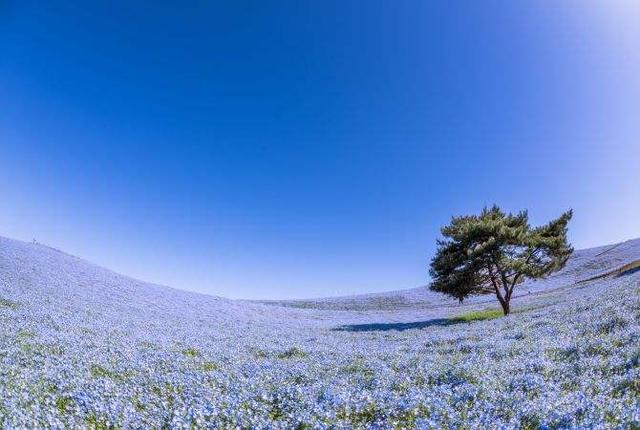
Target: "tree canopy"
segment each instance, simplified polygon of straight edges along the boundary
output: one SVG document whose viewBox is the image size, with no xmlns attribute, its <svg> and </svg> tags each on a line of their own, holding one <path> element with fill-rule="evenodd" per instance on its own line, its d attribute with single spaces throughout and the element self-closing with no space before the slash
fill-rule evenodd
<svg viewBox="0 0 640 430">
<path fill-rule="evenodd" d="M 430 290 L 445 293 L 461 301 L 468 296 L 476 294 L 494 293 L 501 305 L 505 315 L 510 311 L 510 300 L 516 286 L 527 278 L 532 279 L 541 278 L 563 267 L 573 251 L 567 240 L 567 226 L 572 216 L 572 210 L 567 211 L 557 218 L 542 226 L 532 228 L 529 224 L 527 210 L 514 214 L 504 212 L 495 204 L 490 208 L 484 208 L 479 215 L 453 217 L 450 224 L 440 229 L 444 238 L 438 240 L 438 249 L 431 262 L 430 273 L 432 280 Z"/>
</svg>

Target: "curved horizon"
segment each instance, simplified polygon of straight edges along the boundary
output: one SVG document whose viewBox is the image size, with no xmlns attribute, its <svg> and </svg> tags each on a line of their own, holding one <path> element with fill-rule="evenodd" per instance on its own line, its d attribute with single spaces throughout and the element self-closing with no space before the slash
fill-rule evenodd
<svg viewBox="0 0 640 430">
<path fill-rule="evenodd" d="M 208 292 L 198 291 L 194 289 L 176 287 L 171 285 L 155 283 L 144 279 L 137 278 L 125 273 L 122 273 L 89 260 L 81 256 L 68 253 L 52 244 L 43 243 L 33 240 L 31 242 L 0 235 L 0 240 L 7 240 L 20 243 L 27 245 L 39 246 L 65 255 L 70 258 L 76 259 L 100 269 L 129 279 L 138 283 L 190 293 L 201 294 L 206 296 L 238 301 L 236 300 L 262 303 L 269 302 L 279 303 L 312 300 L 323 300 L 357 298 L 358 297 L 394 294 L 409 291 L 423 290 L 426 295 L 432 294 L 441 297 L 441 293 L 431 292 L 428 288 L 428 283 L 424 285 L 402 287 L 392 290 L 369 292 L 360 292 L 355 294 L 300 297 L 293 298 L 289 297 L 274 298 L 260 297 L 244 298 L 240 299 L 218 295 Z M 635 238 L 630 238 L 620 242 L 604 244 L 588 248 L 575 249 L 572 257 L 578 254 L 588 253 L 602 248 L 606 248 L 605 252 L 613 250 L 628 242 L 640 242 L 640 237 Z M 630 262 L 625 261 L 625 264 Z M 449 301 L 456 301 L 452 299 Z"/>
</svg>

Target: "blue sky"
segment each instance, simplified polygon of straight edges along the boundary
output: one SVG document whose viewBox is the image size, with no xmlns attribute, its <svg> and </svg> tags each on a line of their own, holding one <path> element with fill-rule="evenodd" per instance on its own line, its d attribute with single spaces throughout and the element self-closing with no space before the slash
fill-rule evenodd
<svg viewBox="0 0 640 430">
<path fill-rule="evenodd" d="M 495 202 L 510 210 L 528 208 L 534 224 L 574 208 L 569 238 L 578 249 L 640 236 L 640 8 L 635 1 L 504 2 L 500 1 L 339 1 L 311 2 L 148 2 L 0 2 L 0 235 L 46 243 L 134 277 L 187 289 L 237 298 L 310 297 L 408 288 L 425 284 L 439 229 L 453 215 L 475 212 Z"/>
</svg>

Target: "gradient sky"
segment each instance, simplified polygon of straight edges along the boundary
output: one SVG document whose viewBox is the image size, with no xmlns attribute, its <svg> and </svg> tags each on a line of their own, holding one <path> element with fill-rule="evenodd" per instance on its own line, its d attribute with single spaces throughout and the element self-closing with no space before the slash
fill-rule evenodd
<svg viewBox="0 0 640 430">
<path fill-rule="evenodd" d="M 529 209 L 533 224 L 543 222 L 571 207 L 575 210 L 569 237 L 577 249 L 640 237 L 640 3 L 635 1 L 337 1 L 121 2 L 40 2 L 0 1 L 0 235 L 45 243 L 134 277 L 181 288 L 236 298 L 298 298 L 401 289 L 425 284 L 439 229 L 452 215 L 476 212 L 494 201 L 509 210 Z"/>
</svg>

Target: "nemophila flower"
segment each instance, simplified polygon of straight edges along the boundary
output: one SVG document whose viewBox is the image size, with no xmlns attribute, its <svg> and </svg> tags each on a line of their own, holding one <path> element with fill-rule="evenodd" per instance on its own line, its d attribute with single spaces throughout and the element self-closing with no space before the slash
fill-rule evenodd
<svg viewBox="0 0 640 430">
<path fill-rule="evenodd" d="M 640 274 L 600 280 L 576 288 L 566 281 L 580 276 L 597 251 L 585 256 L 577 252 L 561 276 L 529 286 L 533 293 L 514 298 L 512 314 L 507 318 L 454 324 L 447 322 L 461 310 L 410 292 L 399 307 L 383 298 L 313 301 L 300 308 L 293 303 L 265 304 L 233 301 L 149 285 L 113 273 L 52 250 L 2 239 L 0 243 L 1 297 L 16 305 L 0 306 L 0 425 L 5 428 L 160 428 L 254 428 L 258 429 L 333 428 L 623 428 L 640 424 L 639 386 Z M 468 306 L 480 310 L 487 306 L 480 297 Z M 636 248 L 628 247 L 619 252 L 640 254 Z"/>
</svg>

